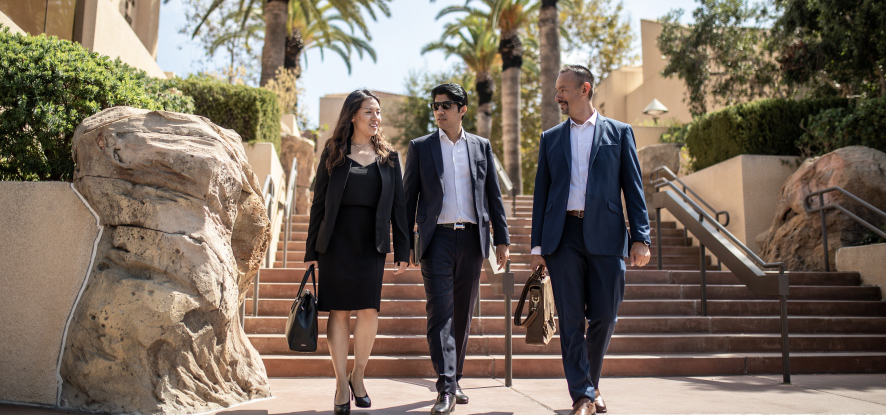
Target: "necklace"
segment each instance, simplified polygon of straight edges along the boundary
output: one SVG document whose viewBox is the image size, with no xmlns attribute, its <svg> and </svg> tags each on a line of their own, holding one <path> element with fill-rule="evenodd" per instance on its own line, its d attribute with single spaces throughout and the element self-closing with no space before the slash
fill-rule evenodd
<svg viewBox="0 0 886 415">
<path fill-rule="evenodd" d="M 369 142 L 371 143 L 363 144 L 352 144 L 353 146 L 358 147 L 366 147 L 372 145 L 373 143 Z"/>
</svg>

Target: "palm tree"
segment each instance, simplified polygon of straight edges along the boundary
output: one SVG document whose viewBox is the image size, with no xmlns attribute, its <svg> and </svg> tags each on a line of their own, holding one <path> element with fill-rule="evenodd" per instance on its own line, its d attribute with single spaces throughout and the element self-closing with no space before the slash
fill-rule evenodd
<svg viewBox="0 0 886 415">
<path fill-rule="evenodd" d="M 541 5 L 538 22 L 540 43 L 539 53 L 540 75 L 542 94 L 540 113 L 542 130 L 550 129 L 560 122 L 559 108 L 555 101 L 555 86 L 560 67 L 560 49 L 559 40 L 560 28 L 558 19 L 557 0 L 541 0 Z"/>
<path fill-rule="evenodd" d="M 445 26 L 444 32 L 439 41 L 428 44 L 421 50 L 422 54 L 434 50 L 442 50 L 447 56 L 458 56 L 475 75 L 475 88 L 478 94 L 477 123 L 477 134 L 482 137 L 490 138 L 492 125 L 491 108 L 495 85 L 491 72 L 492 67 L 500 62 L 498 51 L 498 37 L 495 31 L 485 20 L 469 15 Z M 455 39 L 455 44 L 446 43 L 450 39 Z"/>
<path fill-rule="evenodd" d="M 480 19 L 487 19 L 488 24 L 499 29 L 500 33 L 499 53 L 502 60 L 502 130 L 504 149 L 504 161 L 505 169 L 515 188 L 522 192 L 522 180 L 520 144 L 520 118 L 521 114 L 520 89 L 520 77 L 523 58 L 523 46 L 518 31 L 533 21 L 533 13 L 538 10 L 540 4 L 535 0 L 478 0 L 486 6 L 487 10 L 470 7 L 471 0 L 467 0 L 466 6 L 453 6 L 443 9 L 439 15 L 457 12 L 465 12 Z"/>
<path fill-rule="evenodd" d="M 301 77 L 301 58 L 303 53 L 312 48 L 319 48 L 323 59 L 325 49 L 328 49 L 339 55 L 345 63 L 350 74 L 351 70 L 350 57 L 355 50 L 361 59 L 366 52 L 375 63 L 377 57 L 375 51 L 367 42 L 371 39 L 359 10 L 348 19 L 337 13 L 334 5 L 328 2 L 318 6 L 318 0 L 312 0 L 307 2 L 311 8 L 307 9 L 295 2 L 290 3 L 289 18 L 287 29 L 290 35 L 286 37 L 286 44 L 284 56 L 284 68 L 293 70 L 297 77 Z M 361 30 L 365 40 L 346 32 L 334 23 L 341 23 L 349 28 L 350 33 L 355 33 L 355 27 Z"/>
</svg>

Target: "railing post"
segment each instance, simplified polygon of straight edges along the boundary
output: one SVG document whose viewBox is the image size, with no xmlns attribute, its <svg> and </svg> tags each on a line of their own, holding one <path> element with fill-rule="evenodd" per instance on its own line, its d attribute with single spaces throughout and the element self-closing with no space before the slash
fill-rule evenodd
<svg viewBox="0 0 886 415">
<path fill-rule="evenodd" d="M 513 290 L 513 277 L 510 278 L 511 286 L 511 290 L 505 289 L 505 338 L 505 384 L 508 388 L 512 386 L 512 357 L 513 353 L 512 346 L 512 338 L 511 293 Z M 507 259 L 506 264 L 505 275 L 513 276 L 510 268 L 512 263 Z"/>
<path fill-rule="evenodd" d="M 826 225 L 826 218 L 825 209 L 823 209 L 824 203 L 823 198 L 823 194 L 819 194 L 820 205 L 820 213 L 822 229 L 823 244 L 825 271 L 828 272 L 830 271 L 829 266 L 829 258 L 828 245 Z"/>
<path fill-rule="evenodd" d="M 241 328 L 245 330 L 245 321 L 246 305 L 246 301 L 245 297 L 243 301 L 241 304 L 239 313 L 239 317 Z"/>
<path fill-rule="evenodd" d="M 658 271 L 663 269 L 662 249 L 662 245 L 661 216 L 661 208 L 656 208 L 656 239 L 657 259 Z"/>
<path fill-rule="evenodd" d="M 701 303 L 702 315 L 706 317 L 708 315 L 707 308 L 706 278 L 706 249 L 704 245 L 700 243 L 700 259 L 701 269 L 700 273 L 701 281 Z"/>
<path fill-rule="evenodd" d="M 791 384 L 790 369 L 789 342 L 789 333 L 787 313 L 787 295 L 780 295 L 780 314 L 781 326 L 782 348 L 783 374 L 783 384 Z M 781 277 L 784 273 L 784 267 L 781 267 L 779 275 Z"/>
</svg>

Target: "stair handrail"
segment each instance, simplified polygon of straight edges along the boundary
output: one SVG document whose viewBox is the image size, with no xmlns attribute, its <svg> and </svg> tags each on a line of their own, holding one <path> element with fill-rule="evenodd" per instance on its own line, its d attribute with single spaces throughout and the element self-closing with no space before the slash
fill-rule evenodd
<svg viewBox="0 0 886 415">
<path fill-rule="evenodd" d="M 667 166 L 663 165 L 650 172 L 650 176 L 655 175 L 655 180 L 652 180 L 653 184 L 661 178 L 660 173 L 665 173 L 671 178 L 667 180 L 678 182 L 683 187 L 683 191 L 691 193 L 694 197 L 712 212 L 715 216 L 718 223 L 720 219 L 720 214 L 724 215 L 726 219 L 725 223 L 722 223 L 723 226 L 728 226 L 730 222 L 730 217 L 729 212 L 725 210 L 719 211 L 713 207 L 684 182 L 671 170 Z"/>
<path fill-rule="evenodd" d="M 790 384 L 789 341 L 787 311 L 787 297 L 790 290 L 784 262 L 765 262 L 687 195 L 673 181 L 660 177 L 653 183 L 656 189 L 653 199 L 653 205 L 656 210 L 656 241 L 658 257 L 658 269 L 662 269 L 661 216 L 661 208 L 667 209 L 691 231 L 699 241 L 701 259 L 700 263 L 702 314 L 707 316 L 705 243 L 709 244 L 711 249 L 721 262 L 726 262 L 733 274 L 752 291 L 779 296 L 782 349 L 783 383 Z M 759 268 L 778 268 L 777 279 L 773 279 Z M 671 190 L 660 191 L 667 187 Z"/>
<path fill-rule="evenodd" d="M 503 188 L 507 194 L 511 195 L 512 201 L 512 217 L 516 218 L 516 201 L 517 193 L 512 182 L 508 176 L 503 166 L 495 154 L 496 153 L 492 153 L 493 161 L 495 168 L 497 176 Z"/>
<path fill-rule="evenodd" d="M 886 213 L 860 198 L 838 186 L 834 186 L 807 194 L 803 200 L 803 204 L 804 210 L 808 213 L 820 212 L 822 228 L 822 237 L 825 267 L 825 271 L 830 271 L 829 262 L 828 245 L 826 225 L 826 210 L 834 209 L 844 213 L 856 222 L 872 231 L 881 237 L 886 238 L 886 233 L 876 227 L 860 217 L 856 215 L 837 203 L 824 204 L 824 194 L 836 191 L 851 199 L 860 205 L 868 209 L 874 213 L 886 218 Z M 810 201 L 814 196 L 818 196 L 819 202 L 819 206 L 814 208 L 811 206 Z"/>
<path fill-rule="evenodd" d="M 291 168 L 289 173 L 287 186 L 285 195 L 286 199 L 284 210 L 285 219 L 284 221 L 285 227 L 284 232 L 283 257 L 282 268 L 286 268 L 288 245 L 291 235 L 292 216 L 291 209 L 295 201 L 296 194 L 295 189 L 297 182 L 297 177 L 298 173 L 297 168 L 297 158 L 293 156 Z"/>
</svg>

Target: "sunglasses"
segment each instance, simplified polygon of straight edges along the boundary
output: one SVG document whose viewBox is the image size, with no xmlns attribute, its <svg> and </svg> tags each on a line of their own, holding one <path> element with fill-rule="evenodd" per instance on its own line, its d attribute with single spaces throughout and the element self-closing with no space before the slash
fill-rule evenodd
<svg viewBox="0 0 886 415">
<path fill-rule="evenodd" d="M 430 103 L 431 108 L 435 111 L 437 111 L 441 106 L 444 110 L 448 110 L 451 109 L 453 104 L 457 105 L 459 109 L 461 106 L 460 102 L 454 101 L 444 101 L 442 102 L 434 102 Z"/>
</svg>

